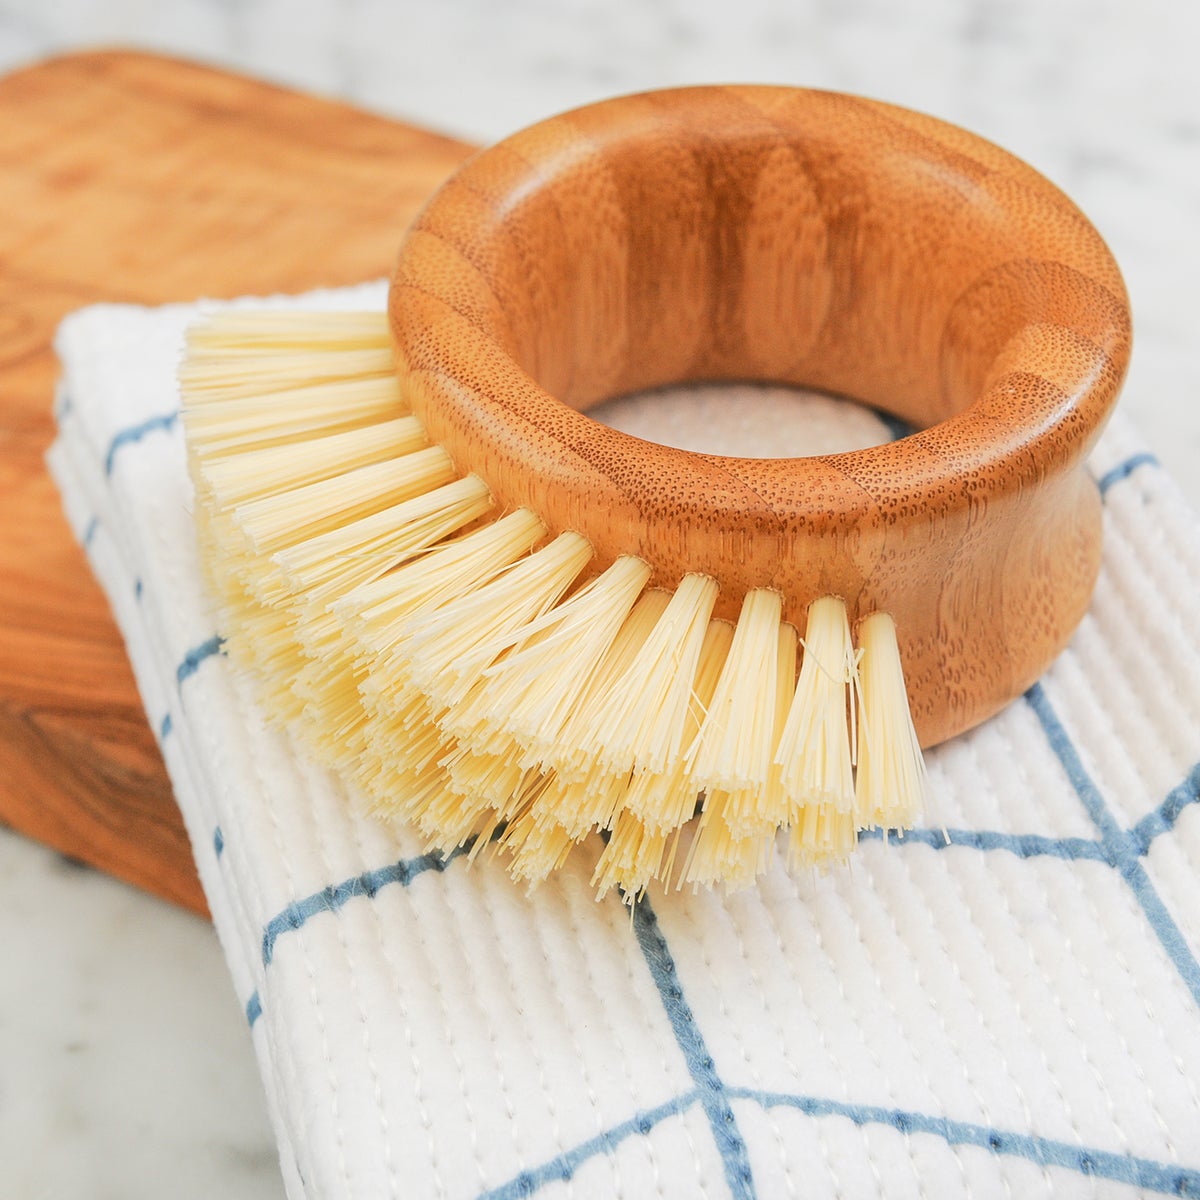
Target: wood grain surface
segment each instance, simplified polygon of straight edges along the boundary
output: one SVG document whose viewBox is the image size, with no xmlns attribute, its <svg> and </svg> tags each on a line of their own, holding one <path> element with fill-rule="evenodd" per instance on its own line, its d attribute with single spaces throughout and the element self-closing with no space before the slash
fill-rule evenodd
<svg viewBox="0 0 1200 1200">
<path fill-rule="evenodd" d="M 722 585 L 717 615 L 735 616 L 749 588 L 778 588 L 788 617 L 803 628 L 806 607 L 823 594 L 844 598 L 854 621 L 881 609 L 895 617 L 917 731 L 931 746 L 984 720 L 1030 685 L 1065 644 L 1084 613 L 1100 567 L 1099 493 L 1082 466 L 1114 403 L 1129 361 L 1130 321 L 1124 282 L 1103 241 L 1075 205 L 1033 169 L 977 136 L 929 117 L 857 97 L 787 88 L 717 87 L 673 90 L 611 100 L 539 123 L 475 157 L 423 210 L 401 250 L 389 304 L 403 380 L 412 407 L 462 471 L 480 474 L 503 509 L 527 505 L 555 532 L 577 530 L 595 546 L 599 569 L 621 554 L 638 554 L 655 568 L 655 583 L 673 588 L 686 572 L 704 572 Z M 913 437 L 851 453 L 806 458 L 738 459 L 656 446 L 594 422 L 580 411 L 611 395 L 692 379 L 775 380 L 840 393 L 887 410 L 922 430 Z"/>
<path fill-rule="evenodd" d="M 100 301 L 161 302 L 349 284 L 388 274 L 403 230 L 426 197 L 471 151 L 465 144 L 342 106 L 185 63 L 133 53 L 104 52 L 53 59 L 0 80 L 0 469 L 0 820 L 62 851 L 198 912 L 206 911 L 183 825 L 106 601 L 68 529 L 42 459 L 53 433 L 52 400 L 56 369 L 49 341 L 60 318 L 73 308 Z"/>
</svg>

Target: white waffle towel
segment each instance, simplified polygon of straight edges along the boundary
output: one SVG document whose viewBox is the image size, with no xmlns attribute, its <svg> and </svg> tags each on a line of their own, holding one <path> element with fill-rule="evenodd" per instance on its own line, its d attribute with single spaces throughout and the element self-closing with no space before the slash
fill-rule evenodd
<svg viewBox="0 0 1200 1200">
<path fill-rule="evenodd" d="M 266 723 L 226 658 L 200 588 L 174 379 L 183 331 L 198 309 L 90 308 L 61 327 L 60 436 L 49 458 L 71 521 L 113 605 L 187 823 L 204 888 L 253 1034 L 290 1197 L 915 1197 L 1200 1195 L 1200 529 L 1177 490 L 1119 422 L 1106 435 L 1092 462 L 1105 502 L 1105 563 L 1093 605 L 1070 647 L 1039 684 L 995 719 L 929 755 L 936 812 L 902 843 L 866 840 L 849 870 L 793 879 L 780 866 L 746 893 L 654 896 L 631 915 L 615 895 L 597 904 L 582 861 L 528 898 L 496 862 L 425 857 L 415 837 L 353 815 L 338 785 Z M 376 286 L 322 297 L 330 307 L 380 307 L 384 293 Z"/>
</svg>

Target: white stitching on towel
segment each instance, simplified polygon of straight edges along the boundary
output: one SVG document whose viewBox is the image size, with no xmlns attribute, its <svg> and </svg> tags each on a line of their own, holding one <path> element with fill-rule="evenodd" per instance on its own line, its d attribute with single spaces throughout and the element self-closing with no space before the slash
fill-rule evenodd
<svg viewBox="0 0 1200 1200">
<path fill-rule="evenodd" d="M 435 1136 L 432 1119 L 425 1098 L 424 1074 L 414 1038 L 413 1026 L 402 980 L 403 972 L 383 934 L 383 922 L 380 908 L 372 905 L 370 926 L 375 935 L 381 958 L 387 967 L 403 1028 L 404 1036 L 414 1074 L 412 1086 L 415 1103 L 430 1152 L 430 1167 L 435 1197 L 447 1196 L 447 1188 L 439 1166 L 439 1143 Z M 362 840 L 362 826 L 359 817 L 352 817 L 354 839 L 362 862 L 369 860 Z"/>
</svg>

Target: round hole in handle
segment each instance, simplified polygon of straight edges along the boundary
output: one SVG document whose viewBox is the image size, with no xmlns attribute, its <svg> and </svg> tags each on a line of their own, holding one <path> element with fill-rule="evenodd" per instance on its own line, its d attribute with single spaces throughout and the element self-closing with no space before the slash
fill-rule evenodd
<svg viewBox="0 0 1200 1200">
<path fill-rule="evenodd" d="M 784 458 L 822 456 L 866 448 L 909 435 L 913 430 L 903 421 L 851 399 L 785 384 L 720 381 L 677 384 L 607 400 L 588 409 L 589 416 L 607 426 L 647 441 L 714 456 Z"/>
</svg>

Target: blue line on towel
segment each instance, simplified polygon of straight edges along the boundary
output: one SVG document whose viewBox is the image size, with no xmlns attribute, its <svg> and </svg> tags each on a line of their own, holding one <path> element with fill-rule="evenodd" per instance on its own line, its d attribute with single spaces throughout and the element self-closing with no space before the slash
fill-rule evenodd
<svg viewBox="0 0 1200 1200">
<path fill-rule="evenodd" d="M 1200 1196 L 1200 1170 L 1075 1145 L 1051 1139 L 920 1113 L 869 1105 L 846 1103 L 824 1098 L 766 1092 L 752 1089 L 728 1088 L 728 1095 L 735 1100 L 753 1100 L 765 1108 L 783 1106 L 795 1108 L 813 1117 L 841 1116 L 860 1126 L 887 1125 L 904 1134 L 923 1133 L 939 1137 L 951 1145 L 974 1145 L 997 1154 L 1021 1157 L 1046 1166 L 1064 1167 L 1088 1176 L 1104 1178 L 1163 1193 L 1184 1196 Z"/>
<path fill-rule="evenodd" d="M 259 993 L 256 989 L 252 994 L 247 1002 L 245 1009 L 248 1025 L 252 1028 L 262 1013 L 262 1007 Z"/>
<path fill-rule="evenodd" d="M 1038 1164 L 1063 1168 L 1094 1178 L 1102 1178 L 1169 1195 L 1200 1196 L 1200 1170 L 1012 1131 L 908 1110 L 839 1101 L 828 1098 L 726 1086 L 725 1093 L 730 1101 L 750 1101 L 764 1108 L 791 1107 L 811 1117 L 842 1117 L 860 1127 L 880 1125 L 907 1135 L 924 1133 L 941 1139 L 949 1145 L 970 1145 L 1001 1155 L 1024 1158 Z M 637 1133 L 645 1137 L 661 1121 L 685 1111 L 702 1097 L 696 1088 L 652 1109 L 645 1110 L 534 1168 L 526 1170 L 505 1183 L 481 1194 L 478 1200 L 514 1200 L 531 1195 L 544 1184 L 569 1180 L 584 1162 L 602 1153 L 610 1153 L 623 1141 Z"/>
<path fill-rule="evenodd" d="M 311 917 L 324 912 L 334 912 L 357 896 L 372 897 L 385 886 L 396 884 L 406 887 L 417 877 L 429 871 L 440 873 L 452 862 L 468 853 L 473 843 L 469 842 L 446 856 L 432 853 L 395 862 L 385 867 L 369 870 L 289 904 L 266 924 L 262 940 L 262 957 L 265 967 L 271 964 L 277 939 L 286 932 L 300 929 Z"/>
<path fill-rule="evenodd" d="M 220 636 L 215 635 L 202 643 L 188 650 L 176 669 L 176 675 L 177 685 L 181 687 L 186 680 L 196 673 L 202 663 L 209 658 L 222 652 L 224 641 Z"/>
<path fill-rule="evenodd" d="M 756 1193 L 747 1148 L 730 1105 L 728 1091 L 717 1070 L 700 1028 L 684 994 L 668 944 L 649 902 L 643 897 L 633 906 L 633 928 L 690 1073 L 697 1087 L 698 1097 L 707 1118 L 723 1163 L 726 1181 L 735 1200 L 754 1197 Z"/>
<path fill-rule="evenodd" d="M 1139 821 L 1131 831 L 1132 837 L 1140 853 L 1145 854 L 1158 836 L 1171 830 L 1184 809 L 1200 800 L 1200 762 L 1192 769 L 1181 783 L 1172 790 L 1158 807 Z"/>
<path fill-rule="evenodd" d="M 598 1155 L 613 1152 L 621 1142 L 636 1134 L 646 1136 L 660 1121 L 684 1112 L 699 1099 L 699 1090 L 692 1090 L 654 1108 L 641 1111 L 628 1120 L 612 1127 L 533 1169 L 523 1171 L 508 1182 L 480 1194 L 477 1200 L 517 1200 L 530 1196 L 538 1189 L 548 1183 L 569 1181 L 580 1166 Z"/>
<path fill-rule="evenodd" d="M 222 856 L 225 845 L 225 840 L 220 824 L 214 828 L 213 839 L 214 853 L 218 859 Z"/>
<path fill-rule="evenodd" d="M 1142 452 L 1133 455 L 1110 469 L 1097 479 L 1097 485 L 1102 498 L 1113 485 L 1126 478 L 1141 466 L 1148 465 L 1159 466 L 1159 461 L 1155 455 L 1146 452 Z"/>
<path fill-rule="evenodd" d="M 1101 841 L 1111 865 L 1118 870 L 1132 890 L 1161 945 L 1174 964 L 1196 1003 L 1200 1006 L 1200 965 L 1173 917 L 1158 893 L 1141 859 L 1141 844 L 1135 832 L 1122 830 L 1096 785 L 1084 767 L 1077 750 L 1053 708 L 1040 683 L 1035 683 L 1025 694 L 1078 797 L 1101 835 Z"/>
<path fill-rule="evenodd" d="M 1066 860 L 1093 860 L 1107 862 L 1109 857 L 1100 841 L 1082 838 L 1055 838 L 1032 834 L 1013 834 L 996 831 L 979 831 L 967 829 L 947 829 L 918 828 L 900 832 L 889 832 L 888 841 L 892 845 L 919 844 L 938 850 L 961 848 L 984 850 L 1005 850 L 1021 858 L 1048 856 Z M 883 830 L 870 829 L 859 833 L 860 840 L 882 840 Z"/>
<path fill-rule="evenodd" d="M 123 447 L 137 442 L 149 434 L 158 431 L 168 431 L 174 427 L 179 418 L 178 411 L 153 416 L 137 424 L 123 429 L 116 433 L 110 442 L 105 459 L 105 477 L 111 477 L 114 467 L 117 454 Z"/>
<path fill-rule="evenodd" d="M 173 719 L 169 710 L 163 717 L 160 723 L 159 733 L 161 740 L 165 739 L 172 731 L 173 727 Z"/>
<path fill-rule="evenodd" d="M 81 536 L 81 544 L 85 550 L 90 547 L 100 527 L 100 522 L 98 517 L 93 516 L 88 522 Z"/>
</svg>

